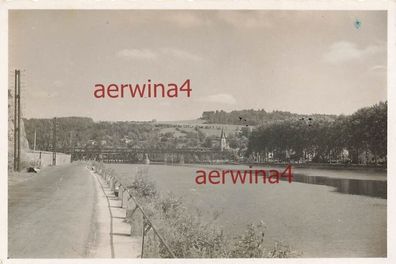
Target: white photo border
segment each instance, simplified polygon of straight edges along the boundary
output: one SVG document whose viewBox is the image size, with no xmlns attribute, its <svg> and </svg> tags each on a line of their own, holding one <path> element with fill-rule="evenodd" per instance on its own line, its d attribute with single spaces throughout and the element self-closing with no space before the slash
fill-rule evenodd
<svg viewBox="0 0 396 264">
<path fill-rule="evenodd" d="M 61 264 L 72 263 L 94 263 L 98 264 L 117 263 L 188 263 L 304 263 L 396 263 L 396 228 L 392 225 L 396 223 L 396 213 L 395 196 L 396 182 L 392 178 L 396 171 L 396 165 L 392 163 L 396 158 L 396 122 L 395 118 L 396 112 L 396 33 L 396 1 L 388 0 L 305 0 L 270 0 L 266 1 L 254 0 L 177 0 L 173 1 L 169 0 L 0 0 L 0 58 L 2 58 L 0 66 L 0 103 L 1 107 L 0 116 L 0 150 L 0 169 L 3 175 L 0 179 L 0 200 L 1 204 L 0 221 L 0 264 L 5 263 L 15 264 L 24 263 L 57 263 Z M 7 107 L 8 67 L 8 12 L 15 9 L 84 9 L 88 10 L 135 9 L 188 9 L 192 10 L 196 9 L 245 10 L 386 10 L 388 14 L 388 48 L 387 52 L 388 62 L 387 82 L 388 110 L 388 146 L 387 183 L 388 189 L 387 196 L 387 246 L 387 258 L 306 258 L 284 259 L 177 259 L 173 260 L 165 259 L 7 259 L 8 252 L 7 245 L 8 239 L 7 216 L 8 206 L 8 188 L 7 155 L 5 151 L 8 147 L 7 139 L 8 135 L 8 111 Z"/>
</svg>

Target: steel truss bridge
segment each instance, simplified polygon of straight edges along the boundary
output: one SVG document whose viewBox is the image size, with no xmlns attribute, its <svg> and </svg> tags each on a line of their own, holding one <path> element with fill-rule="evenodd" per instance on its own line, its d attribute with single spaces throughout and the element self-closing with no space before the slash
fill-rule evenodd
<svg viewBox="0 0 396 264">
<path fill-rule="evenodd" d="M 233 155 L 229 152 L 204 148 L 183 148 L 167 149 L 145 148 L 73 148 L 70 152 L 73 160 L 96 160 L 111 163 L 131 163 L 140 162 L 148 160 L 156 162 L 182 163 L 187 162 L 208 162 L 218 160 L 230 159 Z"/>
</svg>

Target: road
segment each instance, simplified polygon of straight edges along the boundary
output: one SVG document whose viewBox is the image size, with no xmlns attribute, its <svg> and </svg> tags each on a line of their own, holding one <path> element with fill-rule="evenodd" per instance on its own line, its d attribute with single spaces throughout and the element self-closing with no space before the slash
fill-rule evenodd
<svg viewBox="0 0 396 264">
<path fill-rule="evenodd" d="M 95 178 L 82 165 L 70 164 L 46 168 L 28 180 L 9 186 L 8 201 L 8 253 L 10 258 L 80 258 L 87 257 L 95 237 L 95 208 L 96 197 Z"/>
</svg>

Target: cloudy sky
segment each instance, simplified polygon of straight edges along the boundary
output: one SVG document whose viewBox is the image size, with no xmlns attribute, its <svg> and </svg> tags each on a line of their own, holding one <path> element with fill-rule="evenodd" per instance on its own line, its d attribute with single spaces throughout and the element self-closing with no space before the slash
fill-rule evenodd
<svg viewBox="0 0 396 264">
<path fill-rule="evenodd" d="M 307 114 L 312 113 L 349 114 L 361 107 L 368 106 L 386 100 L 386 31 L 387 17 L 384 11 L 137 11 L 9 11 L 9 61 L 10 71 L 15 68 L 22 69 L 24 117 L 87 116 L 99 120 L 182 120 L 198 118 L 203 111 L 222 109 L 227 111 L 239 109 L 250 109 L 281 110 Z M 192 95 L 187 99 L 183 93 L 177 98 L 148 98 L 96 99 L 93 95 L 95 83 L 129 83 L 133 84 L 146 82 L 149 78 L 152 82 L 181 83 L 187 79 L 191 80 Z M 354 25 L 357 20 L 361 23 L 359 29 Z M 13 81 L 11 73 L 10 87 Z"/>
</svg>

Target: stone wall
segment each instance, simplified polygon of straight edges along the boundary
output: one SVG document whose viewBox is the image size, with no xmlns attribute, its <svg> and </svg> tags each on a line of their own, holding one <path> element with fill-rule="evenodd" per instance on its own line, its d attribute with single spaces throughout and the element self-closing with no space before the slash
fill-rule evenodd
<svg viewBox="0 0 396 264">
<path fill-rule="evenodd" d="M 52 152 L 44 151 L 36 151 L 30 150 L 26 152 L 26 155 L 28 159 L 28 163 L 32 166 L 38 167 L 41 168 L 49 166 L 53 165 L 52 164 L 53 158 L 53 154 Z M 69 154 L 60 153 L 56 153 L 56 165 L 59 165 L 71 163 L 71 155 Z"/>
</svg>

